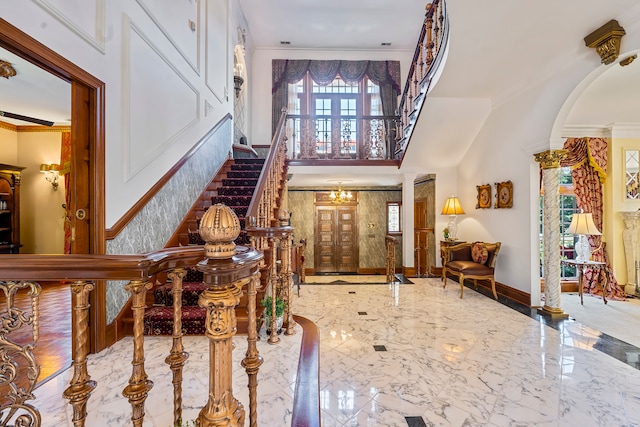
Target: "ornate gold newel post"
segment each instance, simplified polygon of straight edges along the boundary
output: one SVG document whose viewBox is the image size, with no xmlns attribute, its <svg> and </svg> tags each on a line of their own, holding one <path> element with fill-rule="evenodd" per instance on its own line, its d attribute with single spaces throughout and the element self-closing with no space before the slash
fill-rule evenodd
<svg viewBox="0 0 640 427">
<path fill-rule="evenodd" d="M 86 405 L 91 393 L 96 386 L 96 382 L 90 379 L 87 369 L 86 357 L 88 353 L 88 327 L 89 293 L 94 287 L 93 283 L 82 281 L 74 281 L 71 286 L 73 298 L 73 308 L 75 315 L 75 348 L 73 364 L 74 373 L 69 386 L 63 393 L 63 397 L 69 400 L 73 408 L 73 424 L 77 427 L 81 427 L 85 425 L 86 412 Z"/>
<path fill-rule="evenodd" d="M 131 419 L 134 427 L 142 427 L 145 413 L 144 410 L 144 404 L 149 392 L 153 386 L 153 382 L 148 379 L 144 366 L 144 338 L 143 333 L 144 321 L 145 299 L 146 291 L 152 288 L 152 283 L 148 281 L 140 281 L 136 280 L 127 284 L 125 288 L 132 296 L 133 328 L 133 339 L 134 351 L 132 363 L 133 367 L 129 383 L 122 392 L 123 396 L 127 398 L 132 407 L 132 415 Z"/>
<path fill-rule="evenodd" d="M 217 204 L 209 208 L 201 220 L 199 231 L 202 238 L 206 241 L 205 248 L 206 260 L 199 262 L 197 268 L 204 274 L 204 282 L 208 287 L 200 296 L 198 305 L 206 309 L 206 335 L 210 342 L 209 387 L 208 403 L 203 407 L 196 421 L 198 427 L 244 426 L 245 414 L 243 406 L 233 395 L 232 384 L 232 356 L 233 344 L 232 339 L 236 332 L 237 323 L 235 309 L 239 302 L 245 285 L 249 285 L 249 312 L 253 307 L 253 315 L 249 313 L 249 349 L 243 365 L 251 365 L 251 371 L 256 373 L 262 361 L 255 346 L 256 335 L 255 302 L 255 284 L 258 267 L 263 255 L 254 249 L 236 246 L 233 240 L 237 238 L 240 232 L 239 220 L 233 211 L 223 204 Z M 252 425 L 257 425 L 256 388 L 250 386 L 250 411 Z M 257 387 L 257 379 L 253 379 Z"/>
<path fill-rule="evenodd" d="M 543 266 L 545 281 L 545 303 L 540 313 L 557 318 L 567 318 L 561 307 L 560 260 L 559 249 L 560 245 L 559 198 L 559 172 L 560 162 L 566 155 L 566 150 L 548 150 L 543 152 L 535 154 L 535 160 L 540 163 L 543 173 L 544 196 L 543 203 L 543 237 L 544 245 L 543 250 L 544 262 Z"/>
</svg>

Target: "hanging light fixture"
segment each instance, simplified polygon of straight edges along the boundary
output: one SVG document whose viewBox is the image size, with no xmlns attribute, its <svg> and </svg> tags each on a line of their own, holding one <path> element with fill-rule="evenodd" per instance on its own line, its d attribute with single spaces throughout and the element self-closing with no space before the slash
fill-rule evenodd
<svg viewBox="0 0 640 427">
<path fill-rule="evenodd" d="M 349 202 L 353 200 L 353 196 L 351 191 L 344 191 L 341 187 L 341 182 L 338 182 L 338 188 L 337 192 L 332 190 L 329 196 L 332 202 L 333 203 L 340 204 Z"/>
</svg>

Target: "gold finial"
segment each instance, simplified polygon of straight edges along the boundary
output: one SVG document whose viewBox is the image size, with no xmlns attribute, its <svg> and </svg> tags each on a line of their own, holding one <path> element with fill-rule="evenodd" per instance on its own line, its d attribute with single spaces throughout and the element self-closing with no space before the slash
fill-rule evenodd
<svg viewBox="0 0 640 427">
<path fill-rule="evenodd" d="M 206 242 L 205 247 L 205 255 L 209 258 L 219 259 L 230 258 L 236 253 L 236 246 L 234 241 L 238 236 L 240 232 L 240 224 L 238 218 L 233 210 L 227 206 L 219 203 L 210 207 L 205 213 L 200 221 L 199 232 L 202 239 Z"/>
</svg>

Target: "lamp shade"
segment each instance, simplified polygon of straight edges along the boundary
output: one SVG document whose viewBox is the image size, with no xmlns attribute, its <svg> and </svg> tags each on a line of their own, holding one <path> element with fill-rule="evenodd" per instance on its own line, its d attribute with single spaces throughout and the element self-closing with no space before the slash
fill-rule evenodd
<svg viewBox="0 0 640 427">
<path fill-rule="evenodd" d="M 600 235 L 602 234 L 597 228 L 593 221 L 592 213 L 574 213 L 572 220 L 569 227 L 566 232 L 569 233 L 581 235 Z"/>
<path fill-rule="evenodd" d="M 465 213 L 461 207 L 460 203 L 457 197 L 452 196 L 447 199 L 441 213 L 443 215 L 457 215 Z"/>
</svg>

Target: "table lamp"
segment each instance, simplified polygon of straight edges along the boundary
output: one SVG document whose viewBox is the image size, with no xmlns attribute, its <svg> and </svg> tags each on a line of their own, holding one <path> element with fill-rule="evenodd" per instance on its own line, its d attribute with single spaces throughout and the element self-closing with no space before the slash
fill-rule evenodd
<svg viewBox="0 0 640 427">
<path fill-rule="evenodd" d="M 578 235 L 578 240 L 574 247 L 576 254 L 576 262 L 585 262 L 590 260 L 591 254 L 591 248 L 588 240 L 587 235 L 601 235 L 602 233 L 598 230 L 593 221 L 592 213 L 579 213 L 574 213 L 572 220 L 566 232 Z"/>
<path fill-rule="evenodd" d="M 463 214 L 465 213 L 461 207 L 460 203 L 457 197 L 452 196 L 446 199 L 445 204 L 441 213 L 443 215 L 449 215 L 450 219 L 447 227 L 449 231 L 449 240 L 456 240 L 457 224 L 457 215 Z"/>
</svg>

